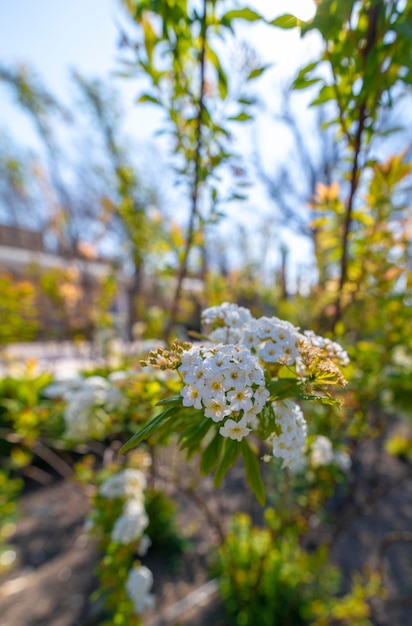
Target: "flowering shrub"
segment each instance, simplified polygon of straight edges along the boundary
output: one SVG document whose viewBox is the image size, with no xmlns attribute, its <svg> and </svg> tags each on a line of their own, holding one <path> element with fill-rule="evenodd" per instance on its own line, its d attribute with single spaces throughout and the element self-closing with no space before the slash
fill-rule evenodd
<svg viewBox="0 0 412 626">
<path fill-rule="evenodd" d="M 63 411 L 63 417 L 65 425 L 65 435 L 67 439 L 75 441 L 83 441 L 89 438 L 103 438 L 109 431 L 111 424 L 110 415 L 113 411 L 120 413 L 125 410 L 127 403 L 126 399 L 119 388 L 119 384 L 127 376 L 126 372 L 111 372 L 106 378 L 101 376 L 79 377 L 54 382 L 42 392 L 47 398 L 61 398 L 66 405 Z"/>
<path fill-rule="evenodd" d="M 89 485 L 92 480 L 100 483 L 93 497 L 93 509 L 86 523 L 87 530 L 98 539 L 103 556 L 96 572 L 99 582 L 99 588 L 94 597 L 102 596 L 107 616 L 106 624 L 117 624 L 126 626 L 141 626 L 141 613 L 154 606 L 154 597 L 150 592 L 153 582 L 153 576 L 149 569 L 141 564 L 139 558 L 145 555 L 151 543 L 150 538 L 144 533 L 150 521 L 146 511 L 146 478 L 144 472 L 135 468 L 120 469 L 117 466 L 100 471 L 95 475 L 90 471 L 83 475 Z M 142 465 L 148 465 L 149 459 L 144 454 L 141 458 Z M 78 475 L 82 475 L 81 469 Z"/>
<path fill-rule="evenodd" d="M 206 473 L 215 469 L 215 486 L 219 486 L 228 469 L 235 463 L 239 456 L 243 455 L 248 483 L 258 499 L 263 505 L 265 494 L 258 459 L 261 447 L 264 451 L 263 460 L 270 460 L 271 456 L 283 459 L 283 467 L 291 467 L 299 463 L 306 440 L 307 424 L 296 399 L 329 404 L 339 403 L 329 392 L 330 385 L 346 385 L 339 366 L 348 364 L 348 355 L 339 344 L 309 331 L 302 333 L 289 322 L 273 317 L 254 318 L 248 309 L 233 304 L 225 303 L 202 312 L 202 321 L 210 330 L 206 343 L 193 345 L 175 342 L 170 349 L 161 348 L 151 352 L 146 364 L 177 372 L 181 383 L 179 395 L 159 402 L 167 407 L 131 438 L 122 448 L 123 453 L 159 430 L 180 432 L 180 444 L 190 455 L 201 449 L 201 472 Z"/>
<path fill-rule="evenodd" d="M 218 575 L 220 589 L 227 615 L 227 623 L 236 626 L 270 626 L 274 624 L 296 626 L 307 624 L 318 626 L 337 625 L 370 626 L 371 609 L 368 601 L 381 593 L 379 576 L 370 576 L 366 583 L 360 576 L 354 580 L 350 592 L 339 597 L 340 577 L 338 570 L 327 563 L 327 552 L 322 548 L 309 554 L 302 549 L 294 526 L 290 525 L 279 532 L 277 515 L 270 508 L 266 512 L 267 525 L 263 528 L 253 527 L 250 518 L 244 514 L 238 514 L 233 518 L 224 544 L 219 549 L 214 573 Z"/>
</svg>

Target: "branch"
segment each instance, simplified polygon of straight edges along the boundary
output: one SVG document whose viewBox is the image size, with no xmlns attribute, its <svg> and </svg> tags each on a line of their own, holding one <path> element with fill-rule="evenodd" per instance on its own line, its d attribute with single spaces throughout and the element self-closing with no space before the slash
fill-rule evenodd
<svg viewBox="0 0 412 626">
<path fill-rule="evenodd" d="M 203 139 L 202 133 L 205 87 L 205 64 L 207 33 L 207 0 L 203 0 L 203 13 L 201 19 L 201 45 L 199 62 L 200 64 L 200 88 L 197 117 L 197 138 L 195 156 L 195 165 L 194 176 L 191 199 L 191 209 L 187 232 L 186 242 L 183 257 L 178 272 L 176 288 L 171 309 L 170 317 L 165 330 L 165 339 L 168 343 L 172 331 L 176 321 L 181 295 L 183 281 L 187 274 L 189 254 L 192 248 L 194 239 L 196 218 L 198 215 L 198 204 L 200 180 L 201 154 Z"/>
<path fill-rule="evenodd" d="M 354 155 L 350 183 L 350 190 L 346 206 L 346 212 L 343 232 L 339 287 L 335 307 L 333 325 L 334 329 L 342 316 L 342 304 L 343 292 L 347 279 L 349 240 L 349 234 L 351 229 L 354 201 L 355 195 L 358 188 L 360 177 L 359 157 L 362 147 L 362 139 L 366 121 L 368 116 L 368 110 L 366 104 L 366 96 L 365 96 L 359 110 L 358 124 L 354 140 Z M 366 67 L 368 57 L 374 47 L 376 40 L 377 21 L 380 7 L 378 3 L 371 6 L 368 11 L 369 22 L 366 45 L 363 51 L 364 67 Z M 345 132 L 346 125 L 342 129 Z"/>
</svg>

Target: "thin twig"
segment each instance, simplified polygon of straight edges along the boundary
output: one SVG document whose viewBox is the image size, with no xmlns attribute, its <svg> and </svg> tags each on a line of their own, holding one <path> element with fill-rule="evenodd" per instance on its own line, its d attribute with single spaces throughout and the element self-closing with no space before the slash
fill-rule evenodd
<svg viewBox="0 0 412 626">
<path fill-rule="evenodd" d="M 353 144 L 354 152 L 350 183 L 350 189 L 346 205 L 346 211 L 342 239 L 342 250 L 340 268 L 340 275 L 338 291 L 335 306 L 335 310 L 333 322 L 334 328 L 340 320 L 342 315 L 342 310 L 343 292 L 347 279 L 349 240 L 349 235 L 352 224 L 353 210 L 355 195 L 358 188 L 361 173 L 359 163 L 359 159 L 362 148 L 362 141 L 365 128 L 365 124 L 369 114 L 366 102 L 366 97 L 365 95 L 359 109 L 358 122 Z M 366 68 L 369 55 L 373 49 L 376 41 L 377 31 L 377 22 L 380 6 L 378 3 L 371 6 L 367 13 L 369 18 L 368 31 L 366 41 L 366 45 L 363 51 L 364 68 Z M 343 132 L 347 131 L 346 124 L 342 128 Z"/>
<path fill-rule="evenodd" d="M 203 140 L 202 132 L 205 89 L 205 66 L 207 34 L 207 0 L 203 0 L 203 12 L 201 20 L 201 45 L 199 61 L 200 65 L 200 90 L 198 103 L 197 122 L 197 138 L 195 156 L 195 167 L 191 198 L 191 209 L 189 221 L 187 229 L 187 234 L 183 257 L 178 272 L 176 288 L 171 309 L 169 320 L 165 330 L 165 341 L 169 341 L 171 333 L 175 324 L 181 296 L 183 281 L 187 274 L 189 255 L 194 241 L 196 217 L 198 216 L 198 206 L 200 179 L 201 155 Z"/>
</svg>

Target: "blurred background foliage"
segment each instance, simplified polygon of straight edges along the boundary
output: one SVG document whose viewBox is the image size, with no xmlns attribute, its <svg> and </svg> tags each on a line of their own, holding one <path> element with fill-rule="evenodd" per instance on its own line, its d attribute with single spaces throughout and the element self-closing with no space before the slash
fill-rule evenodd
<svg viewBox="0 0 412 626">
<path fill-rule="evenodd" d="M 43 394 L 53 377 L 29 364 L 26 370 L 5 373 L 0 382 L 0 513 L 6 538 L 23 480 L 47 481 L 46 473 L 93 481 L 111 449 L 112 457 L 137 426 L 156 414 L 155 402 L 174 392 L 174 382 L 141 368 L 127 353 L 132 341 L 186 338 L 200 329 L 200 309 L 227 301 L 249 307 L 254 315 L 275 315 L 338 340 L 351 356 L 341 412 L 322 405 L 311 411 L 311 423 L 337 447 L 354 455 L 364 438 L 385 438 L 384 448 L 410 465 L 412 456 L 412 335 L 411 331 L 412 247 L 412 170 L 410 136 L 412 65 L 412 3 L 399 0 L 318 0 L 314 17 L 306 23 L 289 14 L 266 21 L 253 7 L 240 7 L 227 0 L 165 0 L 127 0 L 119 6 L 125 24 L 121 39 L 121 77 L 136 81 L 137 106 L 153 106 L 162 110 L 169 173 L 180 190 L 183 205 L 188 208 L 185 224 L 179 206 L 169 206 L 161 185 L 163 171 L 151 177 L 137 161 L 124 130 L 125 120 L 114 85 L 72 73 L 76 103 L 60 104 L 31 67 L 0 67 L 0 80 L 37 129 L 41 147 L 36 155 L 5 135 L 0 140 L 0 222 L 4 228 L 1 243 L 7 250 L 0 263 L 0 346 L 7 366 L 6 346 L 11 343 L 51 339 L 95 342 L 104 357 L 111 340 L 120 337 L 125 348 L 120 366 L 105 365 L 84 375 L 108 378 L 113 371 L 128 370 L 128 377 L 118 385 L 125 403 L 115 407 L 99 404 L 107 428 L 99 441 L 71 441 L 65 434 L 65 398 Z M 254 528 L 249 517 L 237 517 L 216 560 L 224 599 L 233 624 L 370 624 L 370 598 L 381 593 L 377 577 L 355 582 L 351 591 L 326 608 L 326 600 L 339 590 L 339 573 L 328 568 L 326 552 L 307 553 L 303 548 L 313 514 L 327 515 L 325 504 L 354 479 L 334 465 L 314 467 L 309 464 L 301 475 L 279 477 L 276 469 L 265 478 L 273 493 L 265 528 Z M 240 47 L 234 64 L 224 50 L 236 34 L 239 23 L 251 27 L 258 23 L 271 30 L 299 28 L 303 38 L 316 31 L 322 46 L 319 56 L 300 70 L 283 94 L 266 94 L 259 91 L 259 78 L 271 70 L 247 47 Z M 275 98 L 277 117 L 291 137 L 289 151 L 274 172 L 268 170 L 267 160 L 255 144 L 254 163 L 242 157 L 235 141 L 237 134 L 252 129 L 264 100 L 268 109 Z M 272 202 L 257 230 L 231 225 L 229 208 L 251 200 L 258 180 Z M 155 512 L 150 539 L 184 545 L 175 527 L 173 506 L 153 491 L 149 505 Z M 6 262 L 11 238 L 17 231 L 42 234 L 28 246 L 38 259 L 15 267 Z M 299 240 L 311 243 L 312 256 L 292 280 L 294 248 Z M 302 118 L 294 113 L 294 104 L 300 100 L 310 103 Z M 151 441 L 148 449 L 154 464 L 161 441 Z M 62 128 L 72 137 L 70 146 L 57 130 Z M 311 571 L 326 571 L 318 580 Z"/>
</svg>

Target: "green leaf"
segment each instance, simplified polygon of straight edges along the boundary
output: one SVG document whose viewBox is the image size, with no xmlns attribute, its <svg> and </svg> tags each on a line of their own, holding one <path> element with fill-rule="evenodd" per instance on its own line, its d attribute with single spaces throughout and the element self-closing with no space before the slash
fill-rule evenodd
<svg viewBox="0 0 412 626">
<path fill-rule="evenodd" d="M 313 402 L 317 402 L 326 405 L 330 405 L 332 406 L 337 404 L 341 404 L 343 403 L 339 400 L 335 398 L 328 396 L 321 396 L 310 394 L 311 395 L 306 394 L 302 394 L 300 393 L 298 394 L 297 394 L 300 399 L 304 400 L 308 400 Z"/>
<path fill-rule="evenodd" d="M 182 405 L 182 396 L 178 395 L 174 395 L 163 399 L 157 402 L 155 406 L 170 405 L 177 406 Z"/>
<path fill-rule="evenodd" d="M 238 114 L 239 115 L 229 117 L 228 120 L 231 121 L 241 121 L 239 122 L 247 121 L 253 118 L 252 117 L 252 116 L 244 112 L 242 112 Z"/>
<path fill-rule="evenodd" d="M 247 80 L 251 80 L 258 77 L 262 75 L 265 70 L 270 66 L 266 65 L 259 68 L 256 68 L 250 72 L 246 79 Z"/>
<path fill-rule="evenodd" d="M 240 442 L 227 438 L 224 443 L 222 457 L 220 462 L 215 473 L 214 480 L 214 487 L 217 488 L 221 485 L 223 479 L 227 472 L 236 462 L 241 452 L 242 447 Z"/>
<path fill-rule="evenodd" d="M 204 450 L 201 456 L 200 471 L 201 475 L 204 476 L 214 469 L 217 465 L 219 461 L 224 442 L 224 438 L 217 431 L 213 439 Z"/>
<path fill-rule="evenodd" d="M 238 103 L 250 106 L 255 104 L 258 102 L 257 98 L 249 98 L 241 97 L 238 99 Z"/>
<path fill-rule="evenodd" d="M 260 505 L 264 506 L 266 498 L 265 488 L 260 469 L 259 461 L 257 457 L 254 453 L 246 439 L 242 440 L 242 454 L 244 461 L 245 467 L 246 479 L 252 491 L 256 497 Z"/>
<path fill-rule="evenodd" d="M 159 100 L 159 99 L 152 95 L 145 93 L 147 94 L 143 94 L 138 98 L 138 102 L 141 103 L 149 102 L 154 104 L 162 106 L 162 104 Z"/>
<path fill-rule="evenodd" d="M 302 21 L 291 14 L 285 14 L 278 17 L 269 22 L 270 25 L 279 27 L 285 29 L 289 29 L 302 26 Z"/>
<path fill-rule="evenodd" d="M 223 69 L 218 56 L 214 50 L 207 46 L 207 55 L 211 63 L 212 63 L 216 70 L 218 78 L 218 88 L 221 99 L 224 100 L 226 99 L 228 92 L 228 82 L 226 74 Z"/>
<path fill-rule="evenodd" d="M 321 81 L 322 79 L 319 77 L 315 78 L 309 79 L 303 79 L 297 80 L 293 83 L 292 88 L 296 90 L 304 89 L 308 87 Z"/>
<path fill-rule="evenodd" d="M 320 91 L 317 97 L 310 104 L 310 106 L 314 106 L 322 104 L 328 101 L 336 99 L 336 93 L 334 87 L 331 85 L 324 85 Z"/>
<path fill-rule="evenodd" d="M 131 437 L 120 449 L 119 454 L 123 454 L 129 450 L 135 447 L 145 439 L 146 439 L 172 419 L 172 418 L 180 409 L 180 407 L 172 406 L 162 412 Z"/>
<path fill-rule="evenodd" d="M 230 22 L 235 19 L 241 19 L 246 20 L 251 22 L 261 20 L 263 19 L 261 15 L 255 11 L 247 7 L 242 9 L 232 10 L 228 12 L 222 17 L 222 21 L 226 23 Z"/>
<path fill-rule="evenodd" d="M 186 449 L 188 457 L 198 450 L 203 439 L 213 424 L 212 420 L 206 418 L 202 415 L 200 416 L 191 416 L 191 419 L 195 419 L 195 422 L 190 424 L 182 433 L 179 438 L 180 446 L 182 450 Z"/>
<path fill-rule="evenodd" d="M 271 395 L 275 400 L 295 396 L 299 393 L 300 389 L 299 383 L 296 378 L 283 378 L 281 379 L 275 380 L 269 383 L 267 387 Z"/>
</svg>

